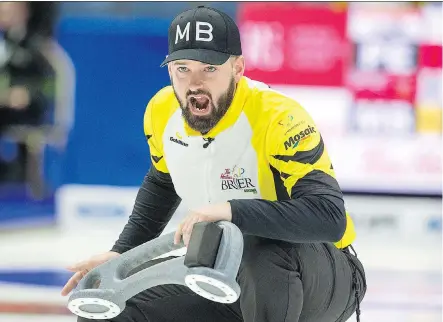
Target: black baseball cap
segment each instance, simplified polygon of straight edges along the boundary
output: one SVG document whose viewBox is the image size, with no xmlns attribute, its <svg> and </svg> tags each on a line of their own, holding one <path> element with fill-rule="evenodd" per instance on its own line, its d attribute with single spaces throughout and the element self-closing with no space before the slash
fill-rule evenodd
<svg viewBox="0 0 443 322">
<path fill-rule="evenodd" d="M 226 14 L 215 9 L 203 6 L 196 7 L 198 8 L 188 10 L 178 15 L 172 22 L 168 31 L 168 55 L 161 65 L 162 67 L 171 61 L 183 59 L 194 60 L 213 65 L 221 65 L 227 61 L 231 55 L 242 55 L 240 35 L 239 29 L 234 21 Z"/>
</svg>

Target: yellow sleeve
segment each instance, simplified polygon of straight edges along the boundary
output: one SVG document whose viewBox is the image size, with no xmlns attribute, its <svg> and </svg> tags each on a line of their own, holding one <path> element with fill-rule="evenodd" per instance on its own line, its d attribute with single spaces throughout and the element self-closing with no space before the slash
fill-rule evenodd
<svg viewBox="0 0 443 322">
<path fill-rule="evenodd" d="M 279 172 L 289 196 L 291 196 L 291 192 L 297 181 L 313 170 L 319 170 L 334 177 L 333 171 L 329 157 L 325 149 L 324 143 L 320 133 L 316 125 L 310 115 L 300 106 L 296 104 L 285 109 L 276 114 L 271 121 L 267 136 L 266 145 L 266 154 L 270 165 Z"/>
<path fill-rule="evenodd" d="M 297 182 L 310 173 L 309 181 L 314 183 L 314 180 L 331 188 L 331 194 L 334 191 L 341 194 L 341 190 L 335 178 L 335 173 L 333 169 L 331 161 L 319 130 L 311 117 L 301 106 L 296 105 L 277 114 L 271 122 L 267 137 L 267 146 L 266 151 L 269 164 L 278 171 L 289 196 L 297 195 L 301 195 L 312 192 L 313 188 L 306 184 L 298 186 Z M 342 239 L 334 244 L 341 249 L 351 244 L 356 239 L 356 234 L 353 222 L 348 212 L 346 212 L 346 230 Z"/>
<path fill-rule="evenodd" d="M 156 125 L 154 111 L 155 101 L 154 97 L 149 103 L 146 109 L 144 116 L 144 131 L 149 147 L 151 159 L 152 163 L 156 169 L 164 173 L 169 173 L 166 163 L 164 155 L 163 148 L 162 136 L 158 128 L 158 124 L 156 128 Z"/>
</svg>

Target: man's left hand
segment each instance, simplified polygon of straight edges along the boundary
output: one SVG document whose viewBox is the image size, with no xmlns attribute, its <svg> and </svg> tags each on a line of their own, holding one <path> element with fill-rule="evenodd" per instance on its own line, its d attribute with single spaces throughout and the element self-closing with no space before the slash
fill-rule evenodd
<svg viewBox="0 0 443 322">
<path fill-rule="evenodd" d="M 174 237 L 174 243 L 179 244 L 183 235 L 183 241 L 186 247 L 188 246 L 194 224 L 201 222 L 210 222 L 227 221 L 231 222 L 232 218 L 231 206 L 229 202 L 224 203 L 216 204 L 206 206 L 192 211 L 186 216 L 179 226 Z"/>
</svg>

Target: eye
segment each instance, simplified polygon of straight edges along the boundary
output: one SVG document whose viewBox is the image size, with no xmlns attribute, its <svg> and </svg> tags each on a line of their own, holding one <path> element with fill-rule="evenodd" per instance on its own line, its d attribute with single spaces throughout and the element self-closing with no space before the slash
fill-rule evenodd
<svg viewBox="0 0 443 322">
<path fill-rule="evenodd" d="M 177 68 L 178 71 L 182 73 L 190 71 L 189 70 L 187 67 L 181 66 Z"/>
<path fill-rule="evenodd" d="M 205 68 L 205 71 L 210 72 L 214 72 L 218 69 L 217 68 L 213 66 L 209 66 Z"/>
</svg>

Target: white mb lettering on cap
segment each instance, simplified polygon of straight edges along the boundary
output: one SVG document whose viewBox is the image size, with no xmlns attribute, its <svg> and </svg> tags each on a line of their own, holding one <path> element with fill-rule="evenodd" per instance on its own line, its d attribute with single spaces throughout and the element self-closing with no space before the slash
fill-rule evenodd
<svg viewBox="0 0 443 322">
<path fill-rule="evenodd" d="M 195 40 L 198 41 L 202 41 L 209 42 L 213 40 L 213 36 L 212 31 L 213 31 L 213 27 L 210 23 L 206 22 L 196 21 L 196 31 Z M 186 41 L 189 41 L 190 35 L 190 23 L 192 22 L 188 22 L 185 27 L 183 31 L 183 33 L 179 25 L 177 25 L 175 43 L 176 45 L 180 39 L 181 40 L 186 37 Z M 201 27 L 209 27 L 207 28 L 201 29 L 203 28 Z"/>
</svg>

